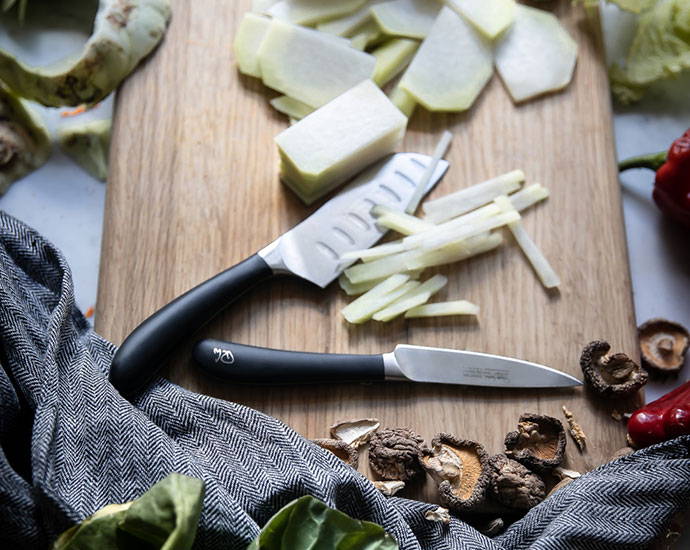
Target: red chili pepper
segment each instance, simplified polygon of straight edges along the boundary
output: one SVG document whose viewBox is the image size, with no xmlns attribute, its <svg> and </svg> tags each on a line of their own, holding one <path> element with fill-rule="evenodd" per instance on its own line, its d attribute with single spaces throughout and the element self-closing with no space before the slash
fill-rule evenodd
<svg viewBox="0 0 690 550">
<path fill-rule="evenodd" d="M 665 215 L 690 229 L 690 129 L 688 129 L 683 136 L 674 141 L 668 152 L 632 158 L 619 163 L 619 171 L 635 168 L 648 168 L 656 171 L 655 185 L 652 196 L 659 208 Z"/>
<path fill-rule="evenodd" d="M 682 385 L 633 413 L 627 424 L 628 433 L 633 443 L 639 447 L 643 447 L 662 442 L 683 435 L 690 435 L 690 380 Z"/>
</svg>

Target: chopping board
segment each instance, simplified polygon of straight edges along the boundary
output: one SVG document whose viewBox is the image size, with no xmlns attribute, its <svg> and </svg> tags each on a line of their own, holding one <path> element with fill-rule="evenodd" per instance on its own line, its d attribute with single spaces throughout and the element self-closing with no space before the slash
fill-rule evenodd
<svg viewBox="0 0 690 550">
<path fill-rule="evenodd" d="M 541 182 L 551 190 L 551 199 L 525 213 L 524 224 L 563 280 L 559 291 L 545 291 L 509 234 L 500 250 L 437 271 L 450 277 L 449 285 L 435 300 L 467 299 L 482 307 L 478 318 L 444 318 L 347 325 L 338 312 L 349 301 L 335 283 L 323 291 L 297 279 L 276 280 L 253 291 L 181 345 L 163 373 L 188 389 L 249 405 L 280 419 L 308 438 L 325 437 L 331 424 L 342 419 L 378 417 L 384 426 L 409 426 L 428 440 L 441 431 L 483 443 L 490 453 L 502 451 L 504 435 L 515 428 L 520 413 L 535 412 L 563 419 L 562 404 L 572 410 L 588 437 L 587 451 L 579 453 L 572 441 L 568 442 L 568 467 L 582 471 L 596 467 L 625 445 L 625 427 L 611 418 L 612 409 L 629 410 L 636 404 L 599 399 L 584 388 L 556 390 L 508 390 L 403 383 L 296 387 L 244 387 L 219 384 L 201 376 L 189 358 L 193 341 L 207 336 L 253 345 L 312 352 L 378 353 L 392 350 L 398 342 L 503 354 L 541 363 L 581 377 L 578 360 L 583 345 L 594 339 L 607 339 L 615 350 L 637 355 L 631 288 L 612 135 L 611 110 L 598 17 L 561 1 L 553 9 L 580 46 L 574 82 L 564 91 L 515 107 L 496 74 L 470 111 L 459 114 L 431 114 L 420 108 L 414 115 L 401 150 L 430 153 L 444 128 L 456 136 L 447 157 L 452 167 L 430 197 L 436 197 L 516 168 L 524 169 L 529 182 Z M 117 98 L 96 313 L 96 331 L 118 344 L 146 317 L 189 288 L 254 253 L 307 216 L 315 208 L 307 208 L 278 180 L 278 155 L 273 139 L 288 123 L 267 104 L 276 94 L 256 80 L 237 73 L 231 49 L 235 31 L 251 1 L 208 0 L 202 3 L 174 0 L 172 24 L 161 46 L 124 85 Z M 435 499 L 431 482 L 407 495 Z"/>
</svg>

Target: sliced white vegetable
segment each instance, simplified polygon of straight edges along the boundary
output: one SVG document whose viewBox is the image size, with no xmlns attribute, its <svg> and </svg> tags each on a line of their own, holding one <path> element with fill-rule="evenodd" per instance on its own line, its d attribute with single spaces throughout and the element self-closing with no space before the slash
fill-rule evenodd
<svg viewBox="0 0 690 550">
<path fill-rule="evenodd" d="M 479 30 L 490 39 L 493 39 L 504 30 L 509 27 L 515 17 L 515 7 L 516 5 L 514 0 L 445 0 L 448 5 L 468 20 Z"/>
<path fill-rule="evenodd" d="M 251 11 L 258 14 L 264 14 L 274 5 L 280 2 L 280 0 L 252 0 L 252 7 Z"/>
<path fill-rule="evenodd" d="M 431 230 L 414 234 L 406 237 L 403 246 L 410 249 L 420 246 L 426 240 L 434 236 L 441 234 L 445 234 L 463 227 L 471 226 L 480 221 L 488 219 L 501 213 L 501 209 L 494 203 L 484 206 L 469 213 L 441 224 L 437 225 Z"/>
<path fill-rule="evenodd" d="M 452 133 L 445 130 L 435 148 L 432 158 L 425 170 L 417 185 L 414 193 L 410 199 L 405 211 L 410 214 L 415 212 L 419 204 L 440 161 L 445 155 L 452 141 Z"/>
<path fill-rule="evenodd" d="M 406 250 L 401 241 L 395 241 L 366 249 L 346 252 L 339 257 L 343 262 L 347 261 L 360 259 L 364 260 L 371 259 L 377 259 L 392 254 L 405 251 Z"/>
<path fill-rule="evenodd" d="M 421 284 L 417 281 L 408 280 L 400 285 L 395 284 L 393 289 L 387 292 L 382 292 L 380 288 L 386 285 L 390 286 L 389 281 L 395 277 L 408 277 L 404 275 L 398 274 L 381 283 L 346 306 L 341 312 L 345 319 L 351 323 L 361 323 L 371 318 L 373 314 L 389 305 L 414 288 L 418 287 Z"/>
<path fill-rule="evenodd" d="M 495 49 L 495 59 L 496 67 L 514 102 L 521 102 L 542 94 L 563 89 L 571 81 L 577 57 L 577 45 L 553 14 L 518 4 L 514 23 L 499 41 Z"/>
<path fill-rule="evenodd" d="M 346 269 L 344 273 L 352 283 L 356 284 L 372 280 L 379 279 L 403 272 L 408 271 L 407 262 L 410 258 L 413 253 L 409 251 L 390 255 L 367 263 L 358 264 Z"/>
<path fill-rule="evenodd" d="M 405 131 L 407 119 L 388 99 L 384 93 L 371 81 L 367 80 L 356 86 L 275 137 L 281 156 L 281 177 L 308 205 L 373 162 L 390 153 L 400 144 Z"/>
<path fill-rule="evenodd" d="M 297 121 L 298 121 L 305 117 L 315 110 L 311 107 L 296 99 L 286 96 L 280 96 L 270 100 L 270 104 L 278 111 Z"/>
<path fill-rule="evenodd" d="M 375 313 L 372 317 L 375 321 L 387 322 L 404 313 L 408 310 L 426 303 L 431 297 L 431 292 L 424 292 L 418 293 L 413 291 L 407 295 L 402 297 L 387 307 Z"/>
<path fill-rule="evenodd" d="M 381 225 L 386 228 L 394 230 L 401 234 L 408 235 L 433 229 L 435 227 L 433 223 L 411 215 L 403 213 L 381 205 L 376 205 L 371 212 L 377 219 L 377 224 Z"/>
<path fill-rule="evenodd" d="M 461 242 L 449 244 L 434 250 L 409 252 L 405 262 L 406 269 L 422 269 L 459 262 L 492 250 L 498 247 L 502 244 L 503 240 L 502 236 L 496 232 L 486 237 L 481 237 L 477 236 Z"/>
<path fill-rule="evenodd" d="M 431 201 L 426 201 L 422 207 L 424 212 L 429 220 L 438 223 L 445 221 L 475 209 L 490 202 L 499 195 L 511 193 L 519 188 L 521 183 L 525 181 L 525 174 L 520 170 L 515 170 L 510 172 L 458 191 Z"/>
<path fill-rule="evenodd" d="M 351 14 L 361 8 L 366 2 L 366 0 L 340 0 L 334 1 L 312 0 L 283 0 L 268 8 L 267 13 L 273 17 L 301 25 L 311 25 L 343 16 Z"/>
<path fill-rule="evenodd" d="M 481 233 L 495 229 L 516 221 L 520 220 L 520 214 L 514 210 L 510 212 L 504 212 L 486 219 L 444 231 L 439 231 L 423 239 L 419 242 L 408 240 L 415 236 L 407 237 L 403 239 L 403 245 L 409 248 L 421 247 L 429 250 L 441 247 L 454 242 L 464 240 Z"/>
<path fill-rule="evenodd" d="M 320 107 L 371 76 L 374 71 L 376 61 L 374 57 L 366 53 L 358 51 L 341 42 L 339 38 L 310 29 L 289 24 L 283 21 L 274 20 L 262 43 L 259 53 L 260 68 L 263 81 L 268 86 L 315 108 Z"/>
<path fill-rule="evenodd" d="M 271 20 L 252 13 L 246 13 L 243 18 L 238 29 L 234 44 L 234 51 L 240 72 L 255 77 L 261 77 L 261 73 L 258 56 L 258 52 L 263 41 L 271 25 Z"/>
<path fill-rule="evenodd" d="M 383 87 L 399 74 L 409 63 L 413 57 L 419 46 L 419 41 L 402 38 L 397 38 L 389 41 L 375 49 L 371 53 L 376 59 L 376 67 L 372 78 L 375 83 L 381 87 Z"/>
<path fill-rule="evenodd" d="M 382 35 L 381 29 L 378 26 L 373 20 L 369 20 L 358 29 L 357 29 L 350 39 L 350 46 L 359 50 L 363 50 L 368 46 L 379 40 Z"/>
<path fill-rule="evenodd" d="M 338 283 L 341 289 L 346 292 L 347 295 L 352 296 L 360 295 L 370 290 L 385 280 L 386 279 L 378 279 L 357 284 L 352 284 L 343 272 L 338 279 Z M 404 274 L 409 276 L 411 280 L 415 280 L 419 278 L 423 270 L 412 270 L 414 271 L 405 272 Z"/>
<path fill-rule="evenodd" d="M 388 0 L 372 0 L 353 13 L 340 18 L 318 24 L 316 28 L 322 32 L 345 37 L 350 36 L 363 24 L 372 19 L 371 10 L 372 5 L 380 3 Z"/>
<path fill-rule="evenodd" d="M 432 111 L 462 111 L 468 109 L 491 77 L 493 72 L 493 59 L 491 43 L 450 8 L 444 7 L 440 12 L 433 26 L 401 80 L 400 87 L 409 93 L 424 107 Z"/>
<path fill-rule="evenodd" d="M 519 191 L 512 194 L 508 197 L 515 209 L 519 211 L 524 210 L 549 197 L 549 190 L 537 183 L 527 186 Z"/>
<path fill-rule="evenodd" d="M 371 13 L 381 28 L 386 34 L 414 38 L 423 38 L 427 36 L 442 6 L 442 2 L 435 0 L 392 0 L 375 6 L 371 8 Z"/>
<path fill-rule="evenodd" d="M 413 113 L 417 104 L 416 100 L 408 93 L 397 85 L 391 92 L 389 97 L 391 101 L 408 119 Z"/>
<path fill-rule="evenodd" d="M 460 315 L 479 315 L 480 309 L 478 306 L 468 301 L 462 300 L 456 301 L 442 302 L 424 305 L 408 310 L 405 314 L 405 318 L 415 318 Z"/>
<path fill-rule="evenodd" d="M 520 222 L 514 222 L 508 226 L 516 240 L 536 272 L 544 287 L 549 288 L 554 288 L 560 286 L 560 279 L 551 266 L 548 261 L 528 234 Z"/>
</svg>

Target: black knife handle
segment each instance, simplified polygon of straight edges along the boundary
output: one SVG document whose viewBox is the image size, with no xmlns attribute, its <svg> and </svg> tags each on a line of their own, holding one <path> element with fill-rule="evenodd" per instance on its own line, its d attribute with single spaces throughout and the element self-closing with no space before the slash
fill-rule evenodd
<svg viewBox="0 0 690 550">
<path fill-rule="evenodd" d="M 215 378 L 227 381 L 252 384 L 273 384 L 277 385 L 317 383 L 383 381 L 385 377 L 383 355 L 358 355 L 293 352 L 244 345 L 211 339 L 199 341 L 194 347 L 193 356 L 203 371 Z"/>
<path fill-rule="evenodd" d="M 273 271 L 259 255 L 255 254 L 246 260 L 226 270 L 188 291 L 159 310 L 144 321 L 127 337 L 114 356 L 109 377 L 111 382 L 120 393 L 126 396 L 133 395 L 149 382 L 163 365 L 165 360 L 177 346 L 247 291 L 259 283 L 273 276 Z"/>
</svg>

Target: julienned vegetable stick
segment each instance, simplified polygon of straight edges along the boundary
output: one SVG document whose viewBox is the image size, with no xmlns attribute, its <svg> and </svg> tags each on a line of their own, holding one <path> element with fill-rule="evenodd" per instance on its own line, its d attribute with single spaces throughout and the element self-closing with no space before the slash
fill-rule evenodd
<svg viewBox="0 0 690 550">
<path fill-rule="evenodd" d="M 237 32 L 234 43 L 234 51 L 240 73 L 260 78 L 261 74 L 258 56 L 258 52 L 263 41 L 271 25 L 271 20 L 252 13 L 248 13 L 244 15 Z"/>
<path fill-rule="evenodd" d="M 551 266 L 548 261 L 528 234 L 520 222 L 515 222 L 508 225 L 509 228 L 525 255 L 533 267 L 545 288 L 554 288 L 560 286 L 560 279 Z"/>
<path fill-rule="evenodd" d="M 549 191 L 540 184 L 532 184 L 515 193 L 512 194 L 508 197 L 515 209 L 519 211 L 525 210 L 540 201 L 549 197 Z"/>
<path fill-rule="evenodd" d="M 284 131 L 275 138 L 281 157 L 281 177 L 300 197 L 305 203 L 309 204 L 375 161 L 393 151 L 401 141 L 405 131 L 407 119 L 372 81 L 368 80 L 361 83 Z"/>
<path fill-rule="evenodd" d="M 409 93 L 422 105 L 432 111 L 463 111 L 470 107 L 493 74 L 493 57 L 491 43 L 460 16 L 448 7 L 443 7 L 426 38 L 400 81 L 400 87 Z"/>
<path fill-rule="evenodd" d="M 416 210 L 425 192 L 429 182 L 435 171 L 440 161 L 446 153 L 452 141 L 452 133 L 445 130 L 436 146 L 430 162 L 422 176 L 417 184 L 415 191 L 410 200 L 404 212 L 412 215 Z"/>
<path fill-rule="evenodd" d="M 342 290 L 346 292 L 346 295 L 353 296 L 362 294 L 370 290 L 385 280 L 386 279 L 379 279 L 363 282 L 365 283 L 355 284 L 351 283 L 345 274 L 341 274 L 338 280 L 339 285 Z M 408 275 L 411 280 L 417 280 L 421 274 L 423 270 L 414 270 L 403 273 L 404 275 Z"/>
<path fill-rule="evenodd" d="M 437 16 L 442 4 L 435 0 L 391 0 L 372 7 L 371 12 L 377 23 L 386 34 L 414 38 L 423 38 L 427 36 Z"/>
<path fill-rule="evenodd" d="M 516 170 L 460 190 L 454 193 L 443 196 L 435 200 L 425 202 L 422 207 L 424 212 L 429 220 L 438 223 L 445 221 L 475 209 L 480 206 L 490 202 L 497 196 L 511 193 L 519 188 L 521 183 L 525 181 L 525 176 L 522 170 Z"/>
<path fill-rule="evenodd" d="M 379 205 L 372 208 L 372 215 L 377 217 L 377 224 L 407 235 L 433 229 L 436 226 L 432 223 L 408 214 L 399 212 L 387 207 Z"/>
<path fill-rule="evenodd" d="M 399 299 L 392 304 L 381 310 L 375 313 L 372 317 L 375 321 L 387 322 L 397 317 L 409 309 L 425 304 L 431 297 L 431 292 L 424 292 L 422 293 L 413 293 Z"/>
<path fill-rule="evenodd" d="M 396 85 L 389 95 L 391 101 L 408 119 L 413 113 L 417 104 L 416 100 L 408 93 Z"/>
<path fill-rule="evenodd" d="M 278 111 L 297 121 L 298 121 L 310 114 L 315 109 L 300 101 L 288 96 L 280 96 L 270 100 L 270 104 Z"/>
<path fill-rule="evenodd" d="M 373 314 L 389 305 L 413 289 L 421 284 L 417 281 L 408 281 L 391 292 L 381 295 L 369 295 L 377 287 L 359 297 L 353 302 L 344 308 L 341 312 L 347 321 L 351 323 L 360 323 L 370 319 Z"/>
<path fill-rule="evenodd" d="M 419 42 L 415 40 L 400 38 L 394 38 L 375 49 L 371 53 L 376 59 L 376 65 L 374 74 L 372 79 L 378 86 L 383 87 L 399 74 L 409 63 L 413 57 L 419 46 Z"/>
<path fill-rule="evenodd" d="M 364 260 L 375 259 L 392 254 L 405 251 L 402 241 L 392 241 L 394 242 L 387 243 L 366 249 L 347 252 L 343 254 L 339 259 L 344 262 L 347 261 L 360 259 Z"/>
<path fill-rule="evenodd" d="M 373 75 L 376 61 L 372 55 L 352 49 L 343 39 L 324 33 L 278 20 L 273 20 L 259 51 L 259 60 L 262 79 L 266 85 L 315 108 L 320 107 Z"/>
<path fill-rule="evenodd" d="M 330 2 L 316 2 L 313 0 L 283 0 L 270 7 L 267 11 L 268 14 L 277 19 L 283 19 L 296 24 L 303 25 L 312 25 L 323 21 L 327 21 L 335 18 L 348 15 L 360 9 L 365 4 L 366 0 L 341 0 Z"/>
<path fill-rule="evenodd" d="M 450 244 L 435 250 L 427 251 L 417 251 L 409 257 L 405 264 L 408 269 L 419 269 L 437 266 L 458 262 L 489 251 L 494 249 L 501 245 L 503 241 L 502 236 L 496 232 L 486 237 L 468 239 L 462 242 Z"/>
<path fill-rule="evenodd" d="M 556 17 L 549 12 L 521 5 L 517 5 L 514 22 L 504 35 L 498 39 L 495 48 L 495 60 L 496 68 L 514 102 L 520 102 L 545 93 L 559 90 L 567 86 L 572 77 L 577 57 L 577 45 Z"/>
<path fill-rule="evenodd" d="M 431 235 L 420 242 L 406 242 L 410 237 L 403 238 L 403 245 L 409 248 L 414 248 L 419 247 L 430 250 L 440 247 L 453 242 L 463 240 L 481 233 L 495 229 L 519 220 L 521 215 L 516 211 L 510 212 L 503 212 L 484 220 L 482 220 L 470 225 L 465 225 Z"/>
<path fill-rule="evenodd" d="M 405 314 L 405 318 L 412 318 L 431 317 L 457 315 L 478 315 L 481 309 L 476 305 L 464 300 L 443 302 L 422 305 L 409 310 Z"/>
<path fill-rule="evenodd" d="M 460 14 L 466 18 L 479 30 L 488 38 L 493 39 L 510 25 L 513 21 L 515 17 L 515 0 L 446 0 L 447 4 Z"/>
</svg>

